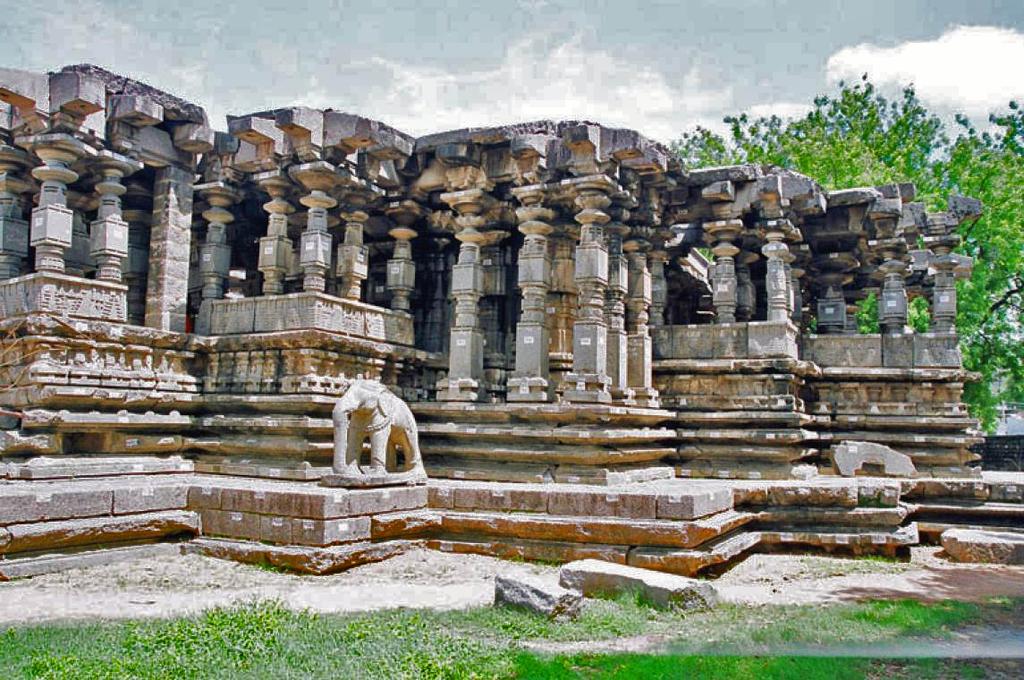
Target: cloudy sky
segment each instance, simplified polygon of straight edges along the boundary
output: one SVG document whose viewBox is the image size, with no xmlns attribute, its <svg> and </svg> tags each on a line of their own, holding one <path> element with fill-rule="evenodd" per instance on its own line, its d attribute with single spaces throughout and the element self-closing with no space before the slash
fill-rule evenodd
<svg viewBox="0 0 1024 680">
<path fill-rule="evenodd" d="M 697 124 L 718 126 L 723 115 L 737 112 L 799 114 L 815 95 L 867 71 L 876 83 L 893 88 L 914 81 L 923 100 L 941 112 L 963 110 L 980 120 L 1012 98 L 1024 98 L 1024 1 L 918 0 L 667 1 L 559 2 L 552 0 L 398 0 L 336 0 L 221 3 L 215 0 L 57 0 L 11 4 L 0 21 L 0 66 L 49 71 L 68 63 L 91 62 L 144 81 L 206 106 L 215 127 L 225 128 L 224 115 L 294 104 L 336 108 L 375 117 L 413 134 L 463 127 L 545 118 L 584 118 L 634 128 L 667 142 Z"/>
</svg>

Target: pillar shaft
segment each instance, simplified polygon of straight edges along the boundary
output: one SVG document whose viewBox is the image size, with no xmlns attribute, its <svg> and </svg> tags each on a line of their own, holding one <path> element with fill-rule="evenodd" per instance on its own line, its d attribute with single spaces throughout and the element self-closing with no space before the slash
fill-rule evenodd
<svg viewBox="0 0 1024 680">
<path fill-rule="evenodd" d="M 42 135 L 40 141 L 33 145 L 33 151 L 43 160 L 44 165 L 33 168 L 32 175 L 41 182 L 38 205 L 32 212 L 30 244 L 35 248 L 35 271 L 63 273 L 66 269 L 65 262 L 67 251 L 72 247 L 74 214 L 67 204 L 67 185 L 77 180 L 79 175 L 69 167 L 73 162 L 85 155 L 81 143 L 64 135 Z"/>
<path fill-rule="evenodd" d="M 628 386 L 633 392 L 635 401 L 639 406 L 656 407 L 660 405 L 657 392 L 653 387 L 652 367 L 653 363 L 653 345 L 648 325 L 652 296 L 652 279 L 645 250 L 649 246 L 645 241 L 633 240 L 625 244 L 626 255 L 628 263 L 628 288 L 626 326 L 628 334 L 628 347 L 627 374 Z"/>
<path fill-rule="evenodd" d="M 521 205 L 516 211 L 519 227 L 525 238 L 518 257 L 518 285 L 522 292 L 522 311 L 516 330 L 515 370 L 508 382 L 508 401 L 549 401 L 552 397 L 549 351 L 550 329 L 547 311 L 547 298 L 551 283 L 551 261 L 549 255 L 548 235 L 553 231 L 550 223 L 554 216 L 553 210 L 543 207 L 544 191 L 538 184 L 512 190 Z"/>
<path fill-rule="evenodd" d="M 264 210 L 269 214 L 267 235 L 260 239 L 260 249 L 257 267 L 263 276 L 262 291 L 264 295 L 275 295 L 284 293 L 284 278 L 289 268 L 289 262 L 292 256 L 292 243 L 288 236 L 288 215 L 295 210 L 285 198 L 289 188 L 289 183 L 281 177 L 271 177 L 260 182 L 262 188 L 271 196 L 271 200 L 263 205 Z"/>
<path fill-rule="evenodd" d="M 705 223 L 705 230 L 714 242 L 712 250 L 715 260 L 712 270 L 713 296 L 713 304 L 716 314 L 716 323 L 734 323 L 736 319 L 737 297 L 737 277 L 734 257 L 741 251 L 733 243 L 743 229 L 743 223 L 736 219 L 729 219 Z"/>
<path fill-rule="evenodd" d="M 767 260 L 765 285 L 767 301 L 767 320 L 773 322 L 784 322 L 789 320 L 791 311 L 790 288 L 790 276 L 787 270 L 787 260 L 790 255 L 788 247 L 784 241 L 784 232 L 779 224 L 780 220 L 769 220 L 766 227 L 766 238 L 768 242 L 761 249 Z"/>
<path fill-rule="evenodd" d="M 0 280 L 19 276 L 29 252 L 29 223 L 23 219 L 23 208 L 22 195 L 31 189 L 31 185 L 22 177 L 21 172 L 28 164 L 27 154 L 16 148 L 0 144 Z"/>
<path fill-rule="evenodd" d="M 208 223 L 206 236 L 200 250 L 200 272 L 202 279 L 201 303 L 195 330 L 199 334 L 210 334 L 213 302 L 224 297 L 224 286 L 230 272 L 231 258 L 231 248 L 227 241 L 227 227 L 235 219 L 229 208 L 237 199 L 237 194 L 223 182 L 215 182 L 197 187 L 210 206 L 201 214 Z"/>
<path fill-rule="evenodd" d="M 174 166 L 158 168 L 154 188 L 154 201 L 150 243 L 149 267 L 145 321 L 147 326 L 170 331 L 184 332 L 186 327 L 186 304 L 188 288 L 188 274 L 190 254 L 193 193 L 193 176 L 191 172 Z"/>
<path fill-rule="evenodd" d="M 575 278 L 578 294 L 576 319 L 574 325 L 573 360 L 572 372 L 566 375 L 566 384 L 563 393 L 567 401 L 608 403 L 612 398 L 609 388 L 612 379 L 608 376 L 607 345 L 608 331 L 604 315 L 605 294 L 608 284 L 608 252 L 604 236 L 604 226 L 611 218 L 604 210 L 612 203 L 608 195 L 616 186 L 602 174 L 569 180 L 577 192 L 575 200 L 576 220 L 581 226 L 580 240 L 576 248 Z"/>
<path fill-rule="evenodd" d="M 451 293 L 455 301 L 454 321 L 450 333 L 448 377 L 438 384 L 438 399 L 452 401 L 482 401 L 488 396 L 482 385 L 483 373 L 484 343 L 480 321 L 479 302 L 483 294 L 483 269 L 480 260 L 481 245 L 487 238 L 480 230 L 486 223 L 486 218 L 481 215 L 487 198 L 480 188 L 442 194 L 441 198 L 455 209 L 456 238 L 460 241 L 458 260 L 452 269 Z"/>
</svg>

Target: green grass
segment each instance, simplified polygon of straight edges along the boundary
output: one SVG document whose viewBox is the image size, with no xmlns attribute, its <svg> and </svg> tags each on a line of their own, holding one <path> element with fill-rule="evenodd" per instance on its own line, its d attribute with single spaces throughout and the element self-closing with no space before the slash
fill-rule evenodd
<svg viewBox="0 0 1024 680">
<path fill-rule="evenodd" d="M 522 610 L 489 607 L 455 612 L 396 610 L 354 615 L 326 616 L 291 611 L 275 601 L 208 610 L 200 615 L 177 619 L 112 623 L 49 625 L 14 628 L 0 634 L 0 678 L 259 678 L 263 677 L 424 678 L 711 677 L 894 678 L 910 668 L 910 677 L 946 677 L 947 666 L 921 662 L 905 663 L 879 673 L 876 661 L 756 656 L 784 644 L 821 644 L 903 639 L 909 636 L 940 636 L 965 625 L 992 620 L 1021 621 L 1024 602 L 1005 599 L 979 605 L 950 602 L 923 604 L 911 601 L 883 601 L 831 606 L 746 607 L 724 606 L 711 612 L 687 613 L 656 609 L 628 595 L 614 600 L 593 602 L 575 622 L 552 622 Z M 671 635 L 675 640 L 672 655 L 539 655 L 523 649 L 526 643 L 544 641 L 551 643 L 598 640 L 637 635 Z M 701 656 L 724 649 L 733 656 Z"/>
</svg>

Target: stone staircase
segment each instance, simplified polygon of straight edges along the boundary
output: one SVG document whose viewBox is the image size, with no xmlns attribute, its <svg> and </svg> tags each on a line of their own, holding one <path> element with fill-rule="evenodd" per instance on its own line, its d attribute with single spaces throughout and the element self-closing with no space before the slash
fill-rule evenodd
<svg viewBox="0 0 1024 680">
<path fill-rule="evenodd" d="M 114 459 L 61 460 L 57 463 L 35 461 L 7 465 L 7 474 L 15 478 L 0 482 L 0 578 L 28 574 L 24 567 L 27 561 L 51 560 L 58 567 L 63 563 L 52 558 L 56 555 L 80 554 L 101 549 L 122 547 L 197 536 L 200 530 L 200 516 L 187 507 L 190 474 L 181 469 L 182 463 L 174 460 L 147 459 L 133 458 L 131 473 L 114 472 L 124 464 Z M 90 561 L 84 556 L 79 562 Z"/>
<path fill-rule="evenodd" d="M 943 531 L 950 528 L 969 528 L 1002 531 L 1010 530 L 1024 531 L 1024 476 L 1018 473 L 984 472 L 979 479 L 921 479 L 902 481 L 903 495 L 910 505 L 912 518 L 918 523 L 922 541 L 937 544 Z"/>
</svg>

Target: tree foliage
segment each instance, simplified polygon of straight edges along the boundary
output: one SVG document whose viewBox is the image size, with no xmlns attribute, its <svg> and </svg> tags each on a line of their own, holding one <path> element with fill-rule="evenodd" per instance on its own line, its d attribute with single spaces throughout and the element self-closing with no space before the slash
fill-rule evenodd
<svg viewBox="0 0 1024 680">
<path fill-rule="evenodd" d="M 805 117 L 786 121 L 776 116 L 752 118 L 745 114 L 724 118 L 729 131 L 723 136 L 702 127 L 683 135 L 672 147 L 687 165 L 700 166 L 750 162 L 777 165 L 807 174 L 829 189 L 907 181 L 915 182 L 918 200 L 925 202 L 929 210 L 945 210 L 948 195 L 961 194 L 981 199 L 986 209 L 981 219 L 961 226 L 962 246 L 957 250 L 976 259 L 971 279 L 958 282 L 959 305 L 957 322 L 965 368 L 980 374 L 980 380 L 969 384 L 964 395 L 973 415 L 991 428 L 999 402 L 1024 400 L 1024 334 L 1021 327 L 1024 295 L 1024 113 L 1015 101 L 1005 111 L 991 116 L 983 130 L 961 114 L 951 126 L 927 109 L 910 86 L 897 97 L 886 97 L 865 77 L 858 82 L 840 84 L 837 93 L 817 97 Z M 911 302 L 909 324 L 919 331 L 928 328 L 927 302 L 920 298 Z M 868 299 L 858 308 L 858 325 L 862 328 L 877 327 L 877 299 Z"/>
</svg>

